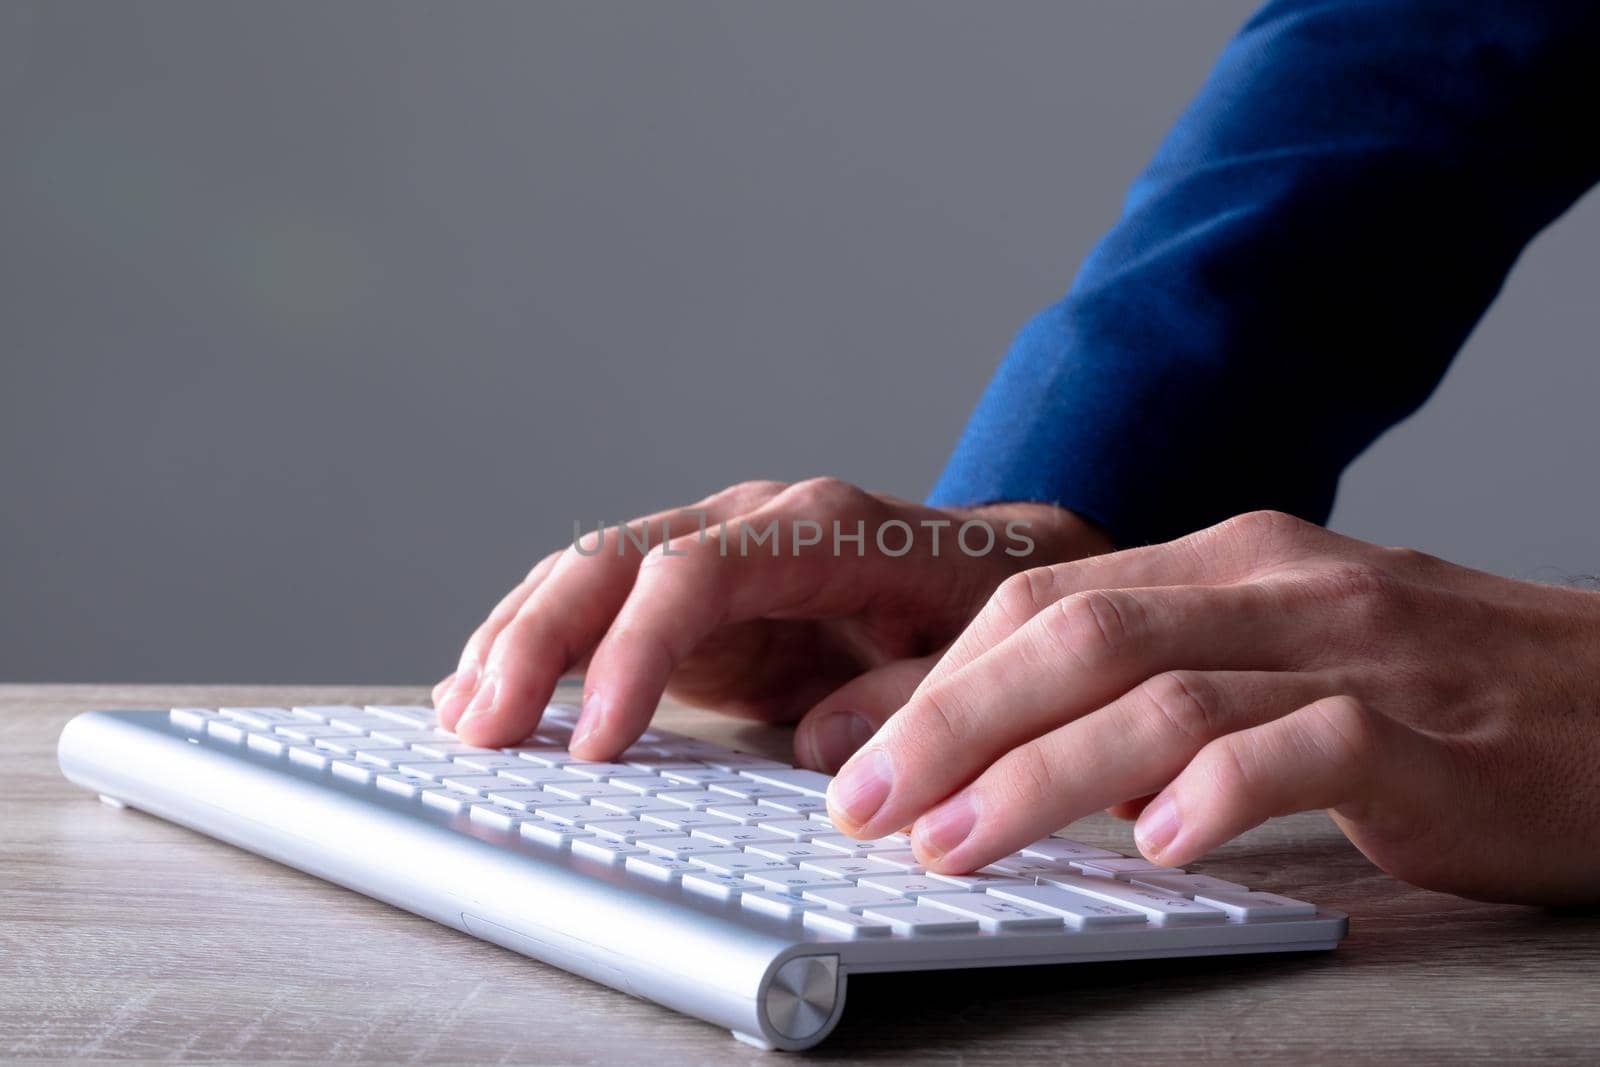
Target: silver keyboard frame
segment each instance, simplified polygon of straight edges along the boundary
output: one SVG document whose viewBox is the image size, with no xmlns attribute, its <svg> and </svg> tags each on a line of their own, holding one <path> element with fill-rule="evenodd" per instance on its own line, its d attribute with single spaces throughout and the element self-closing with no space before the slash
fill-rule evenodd
<svg viewBox="0 0 1600 1067">
<path fill-rule="evenodd" d="M 717 902 L 585 856 L 527 841 L 514 831 L 499 830 L 239 745 L 184 730 L 163 710 L 90 711 L 70 720 L 59 740 L 59 765 L 68 779 L 112 802 L 134 807 L 517 952 L 729 1029 L 739 1039 L 767 1049 L 802 1050 L 823 1041 L 841 1016 L 849 974 L 1333 949 L 1348 930 L 1346 915 L 1319 908 L 1315 917 L 1261 922 L 963 934 L 959 933 L 840 939 L 743 909 L 737 901 Z"/>
</svg>

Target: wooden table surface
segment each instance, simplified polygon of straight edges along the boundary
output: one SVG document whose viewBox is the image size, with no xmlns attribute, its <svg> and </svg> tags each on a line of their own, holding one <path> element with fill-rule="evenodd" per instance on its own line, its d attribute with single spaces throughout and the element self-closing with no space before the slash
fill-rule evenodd
<svg viewBox="0 0 1600 1067">
<path fill-rule="evenodd" d="M 419 701 L 419 691 L 393 688 L 7 685 L 0 695 L 0 1060 L 153 1060 L 600 1063 L 770 1063 L 783 1056 L 741 1046 L 720 1029 L 594 984 L 141 813 L 107 808 L 60 778 L 54 754 L 56 735 L 72 714 L 92 708 Z M 852 978 L 843 1019 L 830 1039 L 805 1057 L 827 1062 L 1138 1062 L 1242 1059 L 1436 1062 L 1448 1058 L 1506 1061 L 1600 1058 L 1600 912 L 1566 913 L 1474 903 L 1409 888 L 1375 871 L 1320 814 L 1280 820 L 1226 847 L 1196 868 L 1254 886 L 1281 889 L 1351 914 L 1351 936 L 1333 953 L 1099 964 Z M 669 728 L 785 757 L 787 732 L 673 707 L 661 719 Z M 1086 841 L 1131 852 L 1130 828 L 1102 816 L 1076 828 Z"/>
</svg>

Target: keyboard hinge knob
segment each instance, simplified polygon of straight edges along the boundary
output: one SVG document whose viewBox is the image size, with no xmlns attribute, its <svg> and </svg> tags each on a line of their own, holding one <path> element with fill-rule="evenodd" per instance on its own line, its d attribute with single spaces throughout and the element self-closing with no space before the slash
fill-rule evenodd
<svg viewBox="0 0 1600 1067">
<path fill-rule="evenodd" d="M 806 1041 L 828 1026 L 834 1014 L 840 991 L 839 958 L 835 955 L 820 956 L 799 956 L 786 961 L 773 976 L 765 992 L 763 1008 L 768 1025 L 781 1036 L 792 1041 Z"/>
</svg>

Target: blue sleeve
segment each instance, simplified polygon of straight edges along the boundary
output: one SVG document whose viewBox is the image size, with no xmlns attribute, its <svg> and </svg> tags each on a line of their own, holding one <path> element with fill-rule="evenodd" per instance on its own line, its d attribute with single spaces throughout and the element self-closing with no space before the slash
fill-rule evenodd
<svg viewBox="0 0 1600 1067">
<path fill-rule="evenodd" d="M 1021 329 L 929 500 L 945 506 L 1004 501 L 1053 501 L 1099 523 L 1122 545 L 1166 540 L 1246 510 L 1271 507 L 1325 522 L 1342 469 L 1381 432 L 1415 410 L 1433 389 L 1527 242 L 1600 176 L 1600 143 L 1594 113 L 1600 101 L 1600 4 L 1532 0 L 1275 0 L 1244 26 L 1129 194 L 1120 220 L 1087 258 L 1066 296 Z"/>
</svg>

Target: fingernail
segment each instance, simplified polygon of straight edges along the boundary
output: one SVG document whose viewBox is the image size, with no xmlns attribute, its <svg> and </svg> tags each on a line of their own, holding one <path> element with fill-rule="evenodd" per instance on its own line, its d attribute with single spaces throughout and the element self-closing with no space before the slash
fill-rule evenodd
<svg viewBox="0 0 1600 1067">
<path fill-rule="evenodd" d="M 870 721 L 856 712 L 838 712 L 824 716 L 813 725 L 811 732 L 813 761 L 818 769 L 831 772 L 839 768 L 870 739 L 875 731 Z"/>
<path fill-rule="evenodd" d="M 454 672 L 452 685 L 436 703 L 437 710 L 443 715 L 460 712 L 462 703 L 470 698 L 479 681 L 479 671 L 475 664 L 464 663 Z"/>
<path fill-rule="evenodd" d="M 581 711 L 568 746 L 569 751 L 574 751 L 599 731 L 604 719 L 604 710 L 603 703 L 599 697 L 593 694 L 585 694 Z"/>
<path fill-rule="evenodd" d="M 881 746 L 861 750 L 844 766 L 828 788 L 827 801 L 835 822 L 857 830 L 865 826 L 882 807 L 889 794 L 892 782 L 892 766 L 886 751 Z"/>
<path fill-rule="evenodd" d="M 937 859 L 954 850 L 970 835 L 977 818 L 976 806 L 969 792 L 962 792 L 953 797 L 917 821 L 912 835 L 919 852 L 928 859 Z"/>
<path fill-rule="evenodd" d="M 486 677 L 478 687 L 470 705 L 466 709 L 461 718 L 457 723 L 457 731 L 465 723 L 473 719 L 486 716 L 493 708 L 497 694 L 498 679 L 491 675 Z"/>
<path fill-rule="evenodd" d="M 1147 858 L 1154 859 L 1170 846 L 1180 830 L 1181 822 L 1176 805 L 1171 797 L 1161 796 L 1147 806 L 1136 823 L 1134 833 L 1139 849 Z"/>
</svg>

